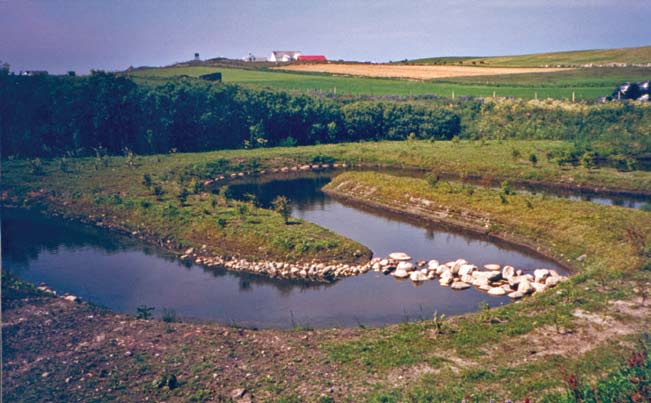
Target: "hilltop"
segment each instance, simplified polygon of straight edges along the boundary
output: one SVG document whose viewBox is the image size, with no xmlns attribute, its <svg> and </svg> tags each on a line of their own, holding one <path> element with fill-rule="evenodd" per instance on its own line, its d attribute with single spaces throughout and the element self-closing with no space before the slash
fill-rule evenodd
<svg viewBox="0 0 651 403">
<path fill-rule="evenodd" d="M 550 66 L 576 67 L 593 65 L 594 66 L 630 65 L 651 64 L 651 45 L 642 47 L 588 50 L 543 53 L 508 56 L 481 57 L 477 56 L 459 57 L 439 57 L 416 59 L 405 61 L 410 64 L 423 64 L 446 65 L 455 64 L 503 67 L 545 67 Z"/>
</svg>

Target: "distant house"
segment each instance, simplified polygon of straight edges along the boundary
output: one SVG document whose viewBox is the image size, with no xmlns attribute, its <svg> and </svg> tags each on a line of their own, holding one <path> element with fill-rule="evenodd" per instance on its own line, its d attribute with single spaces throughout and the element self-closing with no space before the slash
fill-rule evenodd
<svg viewBox="0 0 651 403">
<path fill-rule="evenodd" d="M 26 70 L 28 71 L 23 71 L 22 70 L 21 75 L 26 76 L 35 76 L 48 75 L 48 71 L 40 70 Z"/>
<path fill-rule="evenodd" d="M 269 59 L 270 62 L 289 62 L 297 60 L 303 54 L 299 51 L 273 51 Z"/>
<path fill-rule="evenodd" d="M 322 62 L 326 62 L 327 60 L 325 56 L 323 55 L 300 55 L 297 60 L 300 61 Z"/>
</svg>

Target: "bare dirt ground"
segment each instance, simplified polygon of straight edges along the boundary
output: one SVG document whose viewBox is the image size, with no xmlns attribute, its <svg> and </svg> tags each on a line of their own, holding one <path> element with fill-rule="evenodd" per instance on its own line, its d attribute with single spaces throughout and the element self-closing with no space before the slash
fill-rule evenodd
<svg viewBox="0 0 651 403">
<path fill-rule="evenodd" d="M 346 75 L 370 77 L 397 78 L 420 80 L 425 80 L 456 77 L 498 75 L 532 73 L 541 73 L 561 71 L 571 69 L 557 68 L 511 68 L 489 67 L 461 66 L 419 66 L 397 65 L 375 64 L 297 64 L 295 65 L 285 66 L 278 68 L 286 71 L 317 72 Z"/>
</svg>

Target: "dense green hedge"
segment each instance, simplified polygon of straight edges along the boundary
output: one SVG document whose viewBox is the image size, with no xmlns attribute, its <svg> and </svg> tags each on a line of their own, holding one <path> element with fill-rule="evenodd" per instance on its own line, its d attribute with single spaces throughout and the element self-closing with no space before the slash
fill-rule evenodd
<svg viewBox="0 0 651 403">
<path fill-rule="evenodd" d="M 369 140 L 399 140 L 408 138 L 450 139 L 456 136 L 473 139 L 489 138 L 564 139 L 582 143 L 595 143 L 621 154 L 637 155 L 648 152 L 651 138 L 651 107 L 625 104 L 593 105 L 568 104 L 557 101 L 458 101 L 423 99 L 332 99 L 289 94 L 281 91 L 259 90 L 192 79 L 177 79 L 158 86 L 138 85 L 128 77 L 98 72 L 86 77 L 41 76 L 29 77 L 0 74 L 0 133 L 3 156 L 33 156 L 88 155 L 100 148 L 110 153 L 121 153 L 127 148 L 139 154 L 210 150 L 232 148 L 311 144 Z"/>
<path fill-rule="evenodd" d="M 120 153 L 126 147 L 138 153 L 164 153 L 174 149 L 181 151 L 198 151 L 231 148 L 320 143 L 374 139 L 404 139 L 411 133 L 422 138 L 448 139 L 460 133 L 460 121 L 457 114 L 445 106 L 400 104 L 391 102 L 361 102 L 344 105 L 332 100 L 305 96 L 293 96 L 284 92 L 246 89 L 242 87 L 210 83 L 192 79 L 177 80 L 155 87 L 137 85 L 129 78 L 103 73 L 80 78 L 47 76 L 27 77 L 8 75 L 0 76 L 2 155 L 38 156 L 61 155 L 66 152 L 88 154 L 100 146 L 112 153 Z"/>
</svg>

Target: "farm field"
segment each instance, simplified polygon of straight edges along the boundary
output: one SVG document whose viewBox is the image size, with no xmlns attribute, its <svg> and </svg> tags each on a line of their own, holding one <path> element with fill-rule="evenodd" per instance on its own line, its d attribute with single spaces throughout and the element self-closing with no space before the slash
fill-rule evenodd
<svg viewBox="0 0 651 403">
<path fill-rule="evenodd" d="M 580 66 L 588 64 L 596 65 L 619 64 L 646 64 L 651 63 L 651 45 L 633 48 L 601 49 L 542 53 L 522 55 L 489 57 L 438 57 L 409 60 L 408 63 L 429 65 L 436 64 L 477 64 L 489 66 L 514 67 L 537 67 L 561 65 L 566 66 Z"/>
<path fill-rule="evenodd" d="M 388 64 L 348 64 L 344 63 L 328 64 L 297 64 L 281 67 L 285 71 L 313 72 L 381 78 L 397 78 L 421 80 L 427 80 L 456 77 L 502 75 L 533 73 L 543 73 L 561 71 L 565 69 L 553 68 L 513 68 L 491 67 L 459 66 L 445 66 L 421 65 L 417 66 Z"/>
<path fill-rule="evenodd" d="M 201 75 L 218 71 L 223 73 L 223 82 L 248 86 L 256 88 L 270 88 L 301 93 L 334 93 L 346 96 L 366 95 L 377 96 L 413 96 L 434 95 L 451 97 L 453 92 L 457 96 L 474 96 L 478 97 L 507 96 L 529 99 L 536 97 L 543 98 L 570 99 L 574 90 L 577 99 L 591 100 L 601 96 L 609 95 L 615 86 L 626 81 L 639 81 L 651 76 L 651 68 L 623 68 L 581 69 L 542 73 L 530 73 L 503 75 L 447 78 L 434 81 L 420 81 L 384 78 L 350 77 L 319 73 L 293 72 L 262 70 L 250 70 L 201 66 L 185 66 L 144 69 L 126 73 L 137 80 L 155 85 L 179 76 L 197 77 Z"/>
</svg>

